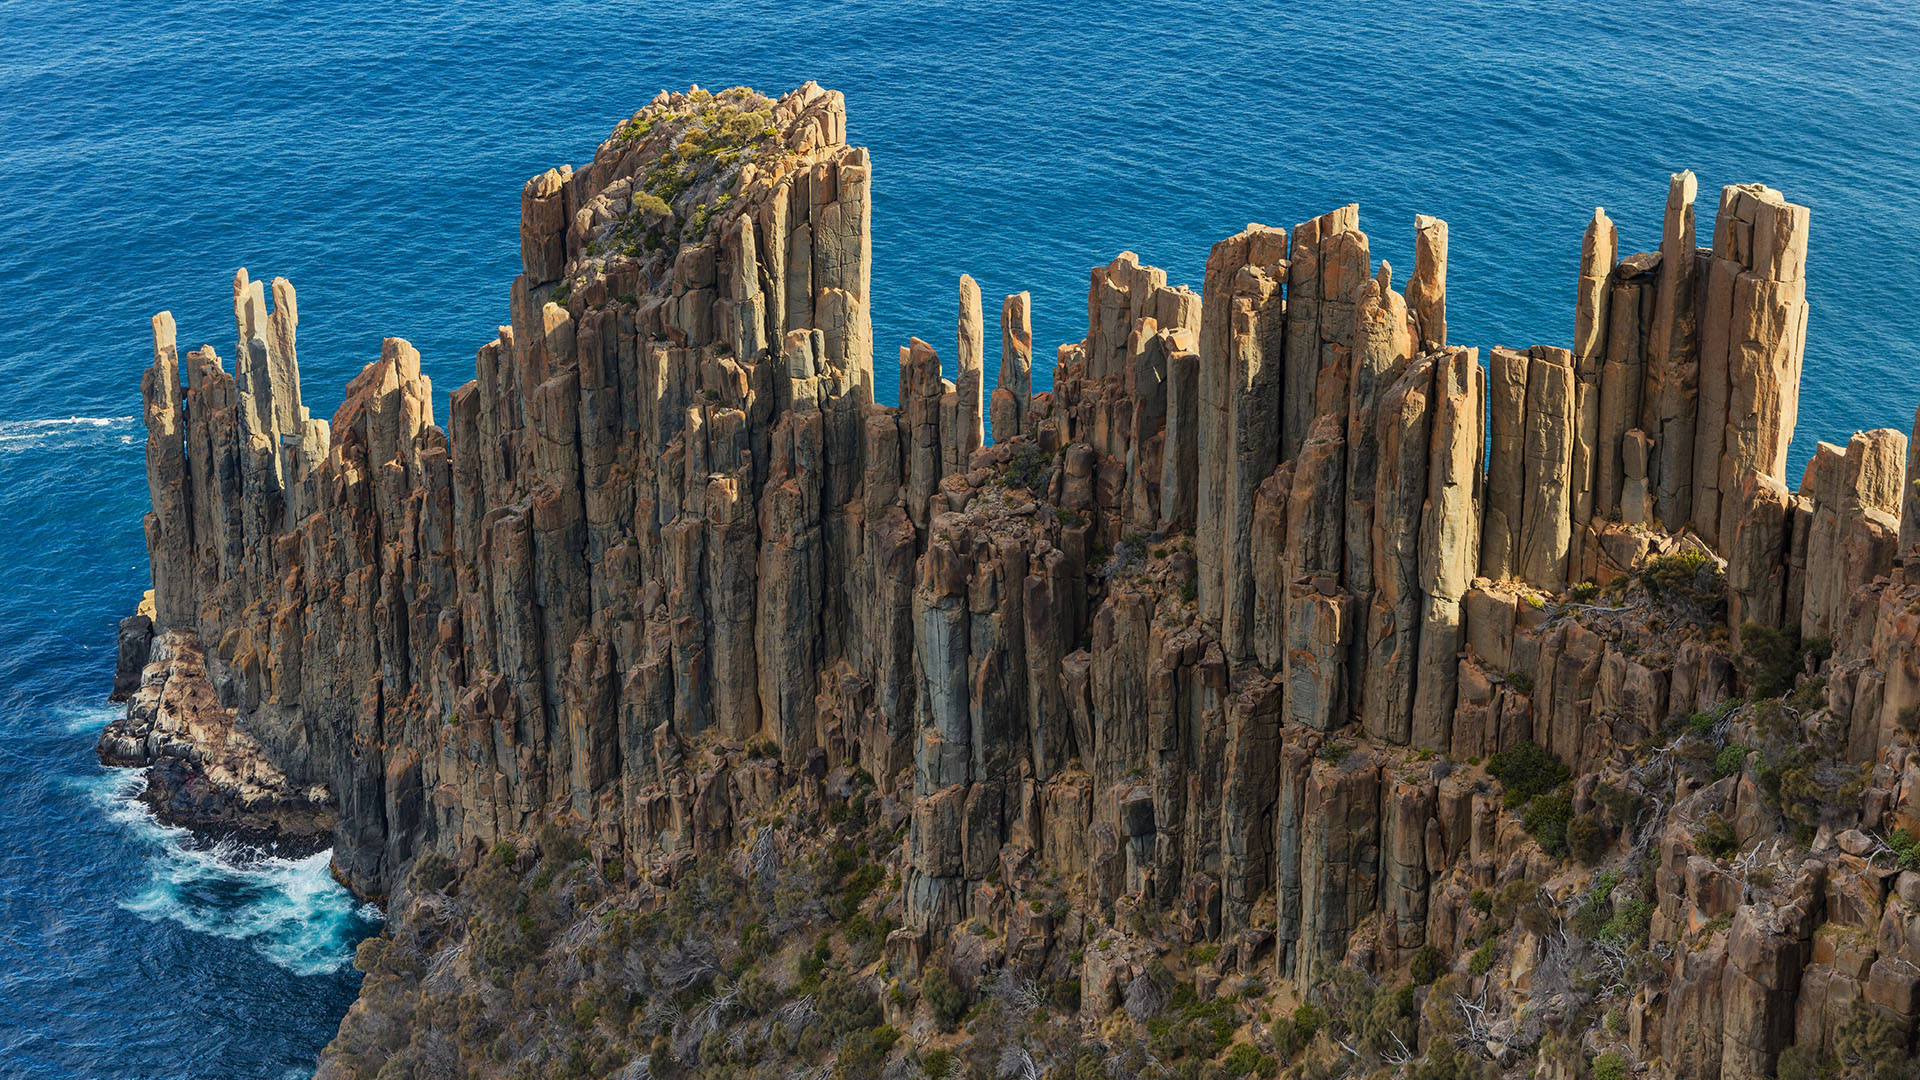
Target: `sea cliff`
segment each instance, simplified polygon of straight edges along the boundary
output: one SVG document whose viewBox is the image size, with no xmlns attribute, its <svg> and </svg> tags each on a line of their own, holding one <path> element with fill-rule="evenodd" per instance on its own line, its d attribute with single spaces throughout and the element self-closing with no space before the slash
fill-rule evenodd
<svg viewBox="0 0 1920 1080">
<path fill-rule="evenodd" d="M 869 307 L 871 162 L 846 140 L 844 99 L 810 84 L 776 101 L 744 90 L 662 95 L 617 128 L 585 167 L 549 170 L 526 183 L 509 316 L 436 426 L 433 391 L 410 344 L 390 338 L 326 422 L 301 403 L 294 287 L 236 276 L 234 371 L 208 347 L 180 356 L 171 316 L 156 315 L 146 401 L 153 608 L 123 628 L 121 679 L 133 704 L 101 741 L 114 762 L 159 764 L 161 809 L 261 836 L 332 831 L 337 876 L 392 907 L 390 930 L 360 953 L 368 985 L 323 1065 L 323 1075 L 945 1075 L 1213 1073 L 1755 1077 L 1906 1052 L 1920 1017 L 1920 459 L 1897 430 L 1820 444 L 1796 490 L 1785 482 L 1805 341 L 1809 211 L 1760 184 L 1728 187 L 1698 226 L 1693 174 L 1671 178 L 1658 251 L 1624 256 L 1603 211 L 1584 230 L 1573 302 L 1571 345 L 1475 350 L 1447 338 L 1447 224 L 1420 216 L 1403 293 L 1347 205 L 1287 229 L 1257 225 L 1213 244 L 1198 293 L 1126 253 L 1090 273 L 1086 337 L 1058 349 L 1051 390 L 1035 394 L 1028 295 L 1001 302 L 999 371 L 988 393 L 984 297 L 959 278 L 951 365 L 921 339 L 899 348 L 899 405 L 877 404 Z"/>
</svg>

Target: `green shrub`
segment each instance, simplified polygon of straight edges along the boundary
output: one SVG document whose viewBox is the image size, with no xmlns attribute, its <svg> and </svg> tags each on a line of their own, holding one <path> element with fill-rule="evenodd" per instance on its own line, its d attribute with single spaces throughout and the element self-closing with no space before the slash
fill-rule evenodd
<svg viewBox="0 0 1920 1080">
<path fill-rule="evenodd" d="M 1816 1049 L 1807 1045 L 1796 1043 L 1782 1052 L 1777 1060 L 1776 1073 L 1779 1080 L 1827 1080 L 1838 1072 L 1837 1068 L 1831 1067 L 1822 1061 Z"/>
<path fill-rule="evenodd" d="M 413 868 L 414 886 L 416 890 L 432 892 L 443 891 L 455 878 L 455 869 L 451 861 L 439 852 L 430 850 L 419 857 Z"/>
<path fill-rule="evenodd" d="M 1493 900 L 1491 895 L 1485 888 L 1476 888 L 1470 896 L 1469 901 L 1470 906 L 1483 915 L 1491 913 Z"/>
<path fill-rule="evenodd" d="M 1415 985 L 1420 986 L 1430 985 L 1446 970 L 1444 958 L 1438 950 L 1431 945 L 1425 945 L 1415 953 L 1410 964 L 1410 975 Z"/>
<path fill-rule="evenodd" d="M 1624 1060 L 1616 1052 L 1606 1052 L 1592 1059 L 1591 1070 L 1593 1080 L 1625 1080 L 1628 1074 Z"/>
<path fill-rule="evenodd" d="M 1726 576 L 1714 559 L 1697 549 L 1650 557 L 1643 565 L 1638 576 L 1649 595 L 1672 611 L 1702 625 L 1712 626 L 1724 623 L 1726 616 Z"/>
<path fill-rule="evenodd" d="M 1723 778 L 1740 771 L 1744 766 L 1747 749 L 1737 744 L 1729 744 L 1720 750 L 1714 761 L 1714 774 L 1716 778 Z"/>
<path fill-rule="evenodd" d="M 948 1050 L 935 1048 L 924 1052 L 921 1056 L 921 1068 L 923 1073 L 933 1080 L 940 1080 L 945 1077 L 951 1065 L 952 1057 Z"/>
<path fill-rule="evenodd" d="M 1595 785 L 1593 797 L 1605 811 L 1609 822 L 1617 829 L 1633 824 L 1644 807 L 1644 798 L 1638 793 L 1604 782 Z"/>
<path fill-rule="evenodd" d="M 1624 944 L 1645 944 L 1654 907 L 1647 899 L 1635 899 L 1619 907 L 1597 935 L 1602 940 Z"/>
<path fill-rule="evenodd" d="M 1277 1063 L 1274 1058 L 1262 1053 L 1253 1045 L 1246 1043 L 1237 1043 L 1228 1051 L 1223 1064 L 1223 1075 L 1231 1080 L 1249 1076 L 1268 1077 L 1277 1072 Z"/>
<path fill-rule="evenodd" d="M 1747 621 L 1739 629 L 1739 650 L 1735 663 L 1743 687 L 1749 698 L 1768 698 L 1782 696 L 1791 690 L 1796 677 L 1803 668 L 1808 650 L 1804 647 L 1798 627 L 1774 628 Z"/>
<path fill-rule="evenodd" d="M 965 1015 L 969 1004 L 966 994 L 951 978 L 942 965 L 935 963 L 928 965 L 921 982 L 922 995 L 928 1005 L 937 1026 L 943 1032 L 955 1031 Z"/>
<path fill-rule="evenodd" d="M 1589 813 L 1575 816 L 1567 823 L 1565 831 L 1566 844 L 1573 857 L 1585 865 L 1594 865 L 1603 858 L 1610 844 L 1611 833 L 1595 814 Z"/>
<path fill-rule="evenodd" d="M 1549 752 L 1531 741 L 1523 741 L 1493 755 L 1487 762 L 1487 770 L 1506 790 L 1506 804 L 1511 807 L 1556 788 L 1570 777 L 1570 770 Z"/>
<path fill-rule="evenodd" d="M 1536 839 L 1543 851 L 1557 857 L 1567 853 L 1567 830 L 1572 817 L 1571 800 L 1566 794 L 1538 795 L 1527 804 L 1522 816 L 1523 825 Z"/>
<path fill-rule="evenodd" d="M 1037 494 L 1041 493 L 1051 478 L 1054 456 L 1041 449 L 1038 445 L 1027 443 L 1015 450 L 1008 460 L 999 480 L 1004 487 L 1024 489 Z"/>
<path fill-rule="evenodd" d="M 516 846 L 510 841 L 503 840 L 495 844 L 491 850 L 490 856 L 494 863 L 502 869 L 511 870 L 514 866 L 518 858 L 518 852 Z"/>
<path fill-rule="evenodd" d="M 1833 1049 L 1841 1067 L 1839 1074 L 1849 1080 L 1856 1077 L 1866 1080 L 1908 1080 L 1916 1075 L 1915 1063 L 1908 1053 L 1904 1034 L 1879 1009 L 1864 1002 L 1856 1002 L 1849 1017 L 1834 1035 Z"/>
<path fill-rule="evenodd" d="M 1435 1040 L 1424 1058 L 1413 1064 L 1406 1076 L 1411 1080 L 1480 1080 L 1498 1075 L 1498 1069 L 1489 1063 L 1482 1063 L 1469 1054 L 1458 1050 L 1449 1039 Z"/>
<path fill-rule="evenodd" d="M 1297 1045 L 1307 1045 L 1327 1024 L 1327 1011 L 1309 1001 L 1304 1001 L 1295 1006 L 1291 1031 Z"/>
<path fill-rule="evenodd" d="M 1693 834 L 1696 847 L 1706 856 L 1717 859 L 1728 857 L 1738 851 L 1739 844 L 1731 824 L 1725 817 L 1716 812 L 1706 816 Z"/>
<path fill-rule="evenodd" d="M 1496 958 L 1497 950 L 1497 942 L 1490 939 L 1482 944 L 1472 955 L 1469 964 L 1469 971 L 1474 976 L 1484 975 L 1491 969 Z"/>
<path fill-rule="evenodd" d="M 1920 869 L 1920 839 L 1903 828 L 1896 828 L 1887 836 L 1887 842 L 1896 854 L 1901 868 L 1909 870 Z"/>
</svg>

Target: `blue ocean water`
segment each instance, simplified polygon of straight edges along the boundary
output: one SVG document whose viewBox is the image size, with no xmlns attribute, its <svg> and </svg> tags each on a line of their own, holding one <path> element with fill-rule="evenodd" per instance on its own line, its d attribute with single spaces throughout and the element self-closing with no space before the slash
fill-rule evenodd
<svg viewBox="0 0 1920 1080">
<path fill-rule="evenodd" d="M 972 272 L 988 297 L 1030 289 L 1040 353 L 1083 332 L 1086 269 L 1127 247 L 1197 287 L 1209 243 L 1253 220 L 1285 225 L 1356 199 L 1376 254 L 1411 269 L 1411 216 L 1425 211 L 1451 222 L 1451 336 L 1480 346 L 1567 342 L 1580 233 L 1595 204 L 1619 221 L 1626 251 L 1655 246 L 1668 172 L 1696 170 L 1707 215 L 1722 183 L 1764 180 L 1812 207 L 1809 343 L 1794 470 L 1820 438 L 1885 424 L 1907 429 L 1920 393 L 1920 343 L 1909 317 L 1920 260 L 1920 14 L 1907 0 L 1633 3 L 1166 3 L 1144 7 L 1046 3 L 696 2 L 668 6 L 506 1 L 458 8 L 398 0 L 182 4 L 0 1 L 0 628 L 0 1077 L 280 1077 L 306 1069 L 354 994 L 351 943 L 376 925 L 327 879 L 324 865 L 201 846 L 139 814 L 126 778 L 91 764 L 118 618 L 146 581 L 138 385 L 153 311 L 174 310 L 184 346 L 211 341 L 232 361 L 229 279 L 237 265 L 300 287 L 305 397 L 322 414 L 389 333 L 413 340 L 442 395 L 471 376 L 473 353 L 504 317 L 521 182 L 554 163 L 584 161 L 612 126 L 663 87 L 749 85 L 775 93 L 811 78 L 848 94 L 850 139 L 872 147 L 875 170 L 874 318 L 883 396 L 893 394 L 892 348 L 914 334 L 950 349 L 957 274 Z"/>
</svg>

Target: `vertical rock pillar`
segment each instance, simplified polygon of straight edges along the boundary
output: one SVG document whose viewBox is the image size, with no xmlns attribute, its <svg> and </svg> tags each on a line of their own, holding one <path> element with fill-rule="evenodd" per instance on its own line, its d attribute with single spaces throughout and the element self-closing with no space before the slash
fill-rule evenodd
<svg viewBox="0 0 1920 1080">
<path fill-rule="evenodd" d="M 1441 752 L 1449 747 L 1463 634 L 1461 605 L 1478 565 L 1481 530 L 1480 465 L 1484 435 L 1481 421 L 1486 391 L 1476 349 L 1454 348 L 1443 354 L 1435 370 L 1427 496 L 1420 536 L 1420 581 L 1423 594 L 1416 697 L 1412 721 L 1412 746 Z"/>
<path fill-rule="evenodd" d="M 191 507 L 180 403 L 181 393 L 175 324 L 170 312 L 161 312 L 152 319 L 154 362 L 141 381 L 147 433 L 147 473 L 152 510 L 146 515 L 145 526 L 155 597 L 155 620 L 158 629 L 194 628 L 198 598 L 194 570 L 193 512 Z"/>
<path fill-rule="evenodd" d="M 1718 472 L 1718 486 L 1723 502 L 1717 535 L 1725 535 L 1740 507 L 1726 504 L 1728 495 L 1738 492 L 1745 470 L 1752 469 L 1782 480 L 1797 416 L 1797 401 L 1807 318 L 1804 272 L 1809 216 L 1807 208 L 1784 202 L 1777 192 L 1762 188 L 1758 193 L 1742 189 L 1730 200 L 1729 245 L 1745 269 L 1733 282 L 1730 308 L 1726 311 L 1727 405 Z M 1717 343 L 1722 334 L 1716 327 L 1703 336 Z M 1724 317 L 1719 309 L 1708 312 L 1710 322 Z"/>
<path fill-rule="evenodd" d="M 984 353 L 982 304 L 980 291 L 973 278 L 963 274 L 959 280 L 958 297 L 956 390 L 959 396 L 959 429 L 954 433 L 956 460 L 950 463 L 948 472 L 965 471 L 973 455 L 984 443 L 983 415 Z"/>
<path fill-rule="evenodd" d="M 1025 434 L 1031 404 L 1032 340 L 1029 293 L 1021 292 L 1004 298 L 1001 314 L 1001 361 L 995 388 L 991 397 L 991 417 L 995 443 Z"/>
<path fill-rule="evenodd" d="M 1604 361 L 1608 320 L 1609 282 L 1617 257 L 1617 229 L 1601 208 L 1596 208 L 1584 235 L 1576 298 L 1576 313 L 1572 353 L 1575 378 L 1575 434 L 1570 466 L 1573 499 L 1572 518 L 1576 530 L 1589 525 L 1594 512 L 1600 417 L 1600 371 Z"/>
<path fill-rule="evenodd" d="M 1647 379 L 1642 426 L 1654 442 L 1650 471 L 1654 515 L 1669 531 L 1678 531 L 1692 519 L 1692 493 L 1699 370 L 1694 208 L 1697 183 L 1690 170 L 1671 176 L 1662 236 L 1660 269 L 1656 285 L 1652 325 L 1648 334 Z"/>
</svg>

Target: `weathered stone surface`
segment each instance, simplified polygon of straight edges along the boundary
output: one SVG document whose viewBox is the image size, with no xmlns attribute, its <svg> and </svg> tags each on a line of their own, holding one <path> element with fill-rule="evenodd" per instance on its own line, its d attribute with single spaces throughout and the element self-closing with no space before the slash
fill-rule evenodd
<svg viewBox="0 0 1920 1080">
<path fill-rule="evenodd" d="M 1903 489 L 1899 550 L 1902 555 L 1911 557 L 1916 548 L 1920 548 L 1920 408 L 1916 408 L 1913 433 L 1909 440 L 1907 466 Z"/>
<path fill-rule="evenodd" d="M 1001 312 L 1001 362 L 992 399 L 992 419 L 996 441 L 1003 441 L 1028 432 L 1027 420 L 1031 406 L 1032 386 L 1032 356 L 1033 350 L 1029 293 L 1023 292 L 1005 297 Z"/>
<path fill-rule="evenodd" d="M 1642 254 L 1623 259 L 1616 267 L 1607 302 L 1608 317 L 1605 359 L 1601 366 L 1596 448 L 1596 478 L 1593 516 L 1619 521 L 1624 472 L 1622 443 L 1628 430 L 1640 427 L 1645 367 L 1645 343 L 1660 255 Z"/>
<path fill-rule="evenodd" d="M 1855 433 L 1845 450 L 1820 442 L 1803 478 L 1800 494 L 1810 501 L 1811 519 L 1806 545 L 1804 586 L 1801 591 L 1800 626 L 1803 637 L 1829 637 L 1837 631 L 1849 596 L 1855 588 L 1889 572 L 1898 547 L 1902 487 L 1906 477 L 1907 436 L 1891 428 Z"/>
<path fill-rule="evenodd" d="M 1489 408 L 1485 518 L 1479 572 L 1486 577 L 1497 579 L 1512 577 L 1518 570 L 1526 491 L 1526 405 L 1531 357 L 1527 352 L 1496 347 L 1491 354 L 1487 379 Z"/>
<path fill-rule="evenodd" d="M 1412 734 L 1413 746 L 1437 750 L 1448 744 L 1454 702 L 1459 656 L 1462 648 L 1461 601 L 1470 587 L 1480 558 L 1477 540 L 1481 535 L 1480 465 L 1484 436 L 1485 382 L 1475 349 L 1452 348 L 1436 365 L 1426 503 L 1420 532 L 1420 577 L 1423 601 Z"/>
<path fill-rule="evenodd" d="M 959 303 L 956 356 L 957 360 L 956 390 L 960 406 L 957 429 L 950 433 L 942 432 L 949 444 L 944 456 L 946 473 L 966 471 L 973 455 L 984 443 L 984 354 L 983 323 L 980 289 L 970 276 L 962 274 L 959 284 Z"/>
<path fill-rule="evenodd" d="M 1570 354 L 1564 349 L 1536 347 L 1526 365 L 1527 377 L 1521 474 L 1524 494 L 1512 564 L 1518 575 L 1534 586 L 1556 593 L 1565 588 L 1571 532 L 1571 463 L 1576 419 L 1574 410 L 1575 380 Z"/>
<path fill-rule="evenodd" d="M 1646 386 L 1640 427 L 1648 434 L 1656 451 L 1650 470 L 1654 517 L 1676 531 L 1692 520 L 1692 495 L 1699 372 L 1696 257 L 1693 203 L 1698 189 L 1694 175 L 1686 170 L 1671 177 L 1661 244 L 1661 260 L 1656 284 L 1652 320 L 1647 332 Z"/>
<path fill-rule="evenodd" d="M 1808 209 L 1783 202 L 1777 193 L 1764 189 L 1757 193 L 1741 192 L 1735 196 L 1730 232 L 1747 268 L 1734 280 L 1727 326 L 1727 404 L 1718 481 L 1723 503 L 1749 468 L 1784 481 L 1787 450 L 1793 435 L 1808 309 L 1805 300 L 1804 264 L 1808 222 Z M 1723 507 L 1720 534 L 1726 532 L 1727 515 Z"/>
<path fill-rule="evenodd" d="M 1418 351 L 1423 354 L 1438 351 L 1447 345 L 1446 298 L 1446 282 L 1448 229 L 1445 221 L 1426 215 L 1415 215 L 1415 265 L 1407 286 L 1407 305 Z"/>
</svg>

